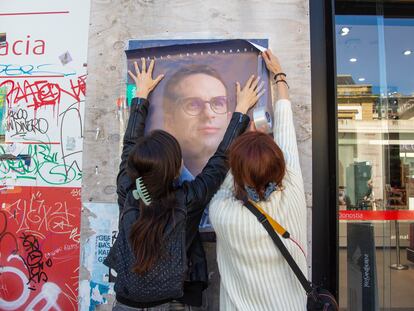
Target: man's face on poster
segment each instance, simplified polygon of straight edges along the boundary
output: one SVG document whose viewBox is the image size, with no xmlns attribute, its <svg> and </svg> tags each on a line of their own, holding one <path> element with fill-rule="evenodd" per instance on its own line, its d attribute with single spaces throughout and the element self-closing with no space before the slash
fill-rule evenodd
<svg viewBox="0 0 414 311">
<path fill-rule="evenodd" d="M 216 74 L 212 75 L 208 71 L 204 72 L 195 72 L 179 75 L 175 78 L 172 76 L 164 94 L 164 125 L 166 130 L 176 137 L 180 144 L 183 152 L 184 161 L 192 157 L 198 158 L 209 157 L 213 154 L 223 137 L 229 121 L 231 113 L 229 110 L 227 89 L 224 84 Z"/>
</svg>

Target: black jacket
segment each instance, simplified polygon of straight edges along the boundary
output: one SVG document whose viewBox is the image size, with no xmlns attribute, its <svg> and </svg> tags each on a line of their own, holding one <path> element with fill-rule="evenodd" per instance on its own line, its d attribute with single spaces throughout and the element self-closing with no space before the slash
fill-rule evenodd
<svg viewBox="0 0 414 311">
<path fill-rule="evenodd" d="M 204 250 L 199 236 L 198 228 L 204 209 L 221 185 L 228 171 L 228 167 L 226 159 L 226 152 L 233 140 L 247 129 L 249 121 L 249 116 L 235 112 L 232 117 L 223 139 L 214 155 L 209 160 L 200 174 L 192 181 L 185 181 L 176 191 L 176 197 L 179 205 L 177 208 L 184 210 L 186 214 L 186 242 L 188 266 L 188 272 L 184 286 L 184 296 L 178 299 L 189 305 L 201 305 L 202 290 L 206 289 L 208 282 L 207 265 Z M 148 99 L 134 98 L 131 105 L 131 112 L 124 137 L 120 168 L 117 180 L 117 190 L 120 213 L 127 208 L 134 205 L 138 206 L 131 193 L 135 186 L 135 182 L 126 173 L 126 165 L 129 154 L 138 138 L 144 135 L 145 123 L 149 107 Z M 142 305 L 117 297 L 120 302 L 129 305 L 139 307 L 151 307 L 166 302 L 162 301 Z M 124 217 L 137 217 L 130 213 L 126 213 Z"/>
</svg>

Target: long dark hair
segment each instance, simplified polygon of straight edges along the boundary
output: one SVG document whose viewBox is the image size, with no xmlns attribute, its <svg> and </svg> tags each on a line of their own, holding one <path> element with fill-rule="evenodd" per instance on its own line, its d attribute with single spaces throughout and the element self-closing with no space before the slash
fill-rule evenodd
<svg viewBox="0 0 414 311">
<path fill-rule="evenodd" d="M 246 196 L 246 192 L 244 186 L 247 185 L 254 188 L 259 195 L 260 200 L 264 198 L 265 186 L 270 182 L 275 182 L 278 186 L 282 186 L 282 181 L 286 171 L 285 162 L 282 150 L 280 149 L 270 136 L 264 133 L 254 131 L 244 133 L 235 139 L 229 150 L 229 162 L 231 171 L 234 177 L 235 192 L 238 199 L 242 199 Z"/>
<path fill-rule="evenodd" d="M 154 130 L 147 136 L 140 138 L 131 152 L 128 158 L 127 165 L 127 172 L 131 179 L 135 181 L 140 176 L 151 198 L 151 204 L 147 206 L 140 200 L 138 201 L 140 212 L 137 221 L 133 224 L 129 237 L 133 251 L 136 256 L 136 262 L 133 268 L 133 272 L 143 274 L 150 270 L 157 261 L 163 255 L 164 241 L 164 231 L 166 226 L 173 216 L 174 209 L 177 205 L 174 190 L 173 182 L 180 172 L 182 157 L 181 150 L 178 142 L 173 136 L 166 132 L 161 130 Z"/>
</svg>

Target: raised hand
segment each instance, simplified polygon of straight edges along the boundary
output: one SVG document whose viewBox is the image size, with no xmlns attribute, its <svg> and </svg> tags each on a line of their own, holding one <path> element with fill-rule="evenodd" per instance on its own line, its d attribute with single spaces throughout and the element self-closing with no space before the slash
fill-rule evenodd
<svg viewBox="0 0 414 311">
<path fill-rule="evenodd" d="M 262 56 L 266 64 L 267 69 L 273 74 L 273 79 L 272 79 L 277 86 L 277 94 L 278 99 L 288 99 L 289 97 L 288 90 L 289 86 L 286 80 L 286 75 L 283 71 L 278 58 L 274 55 L 270 49 L 262 52 Z"/>
<path fill-rule="evenodd" d="M 267 51 L 262 52 L 262 56 L 265 62 L 267 69 L 274 74 L 276 74 L 282 72 L 282 69 L 279 61 L 277 57 L 274 55 L 270 49 L 266 50 Z"/>
<path fill-rule="evenodd" d="M 136 61 L 134 63 L 136 75 L 134 75 L 129 69 L 128 72 L 131 77 L 135 82 L 137 90 L 136 93 L 136 97 L 147 98 L 150 92 L 154 89 L 164 76 L 165 75 L 161 74 L 157 78 L 153 79 L 152 77 L 155 61 L 151 60 L 147 71 L 146 67 L 146 63 L 145 58 L 141 58 L 141 72 Z"/>
<path fill-rule="evenodd" d="M 256 78 L 256 80 L 253 74 L 248 80 L 242 90 L 239 82 L 236 83 L 237 104 L 235 111 L 238 112 L 245 113 L 256 104 L 259 98 L 264 94 L 265 90 L 263 88 L 265 84 L 261 83 L 259 85 L 260 77 Z"/>
</svg>

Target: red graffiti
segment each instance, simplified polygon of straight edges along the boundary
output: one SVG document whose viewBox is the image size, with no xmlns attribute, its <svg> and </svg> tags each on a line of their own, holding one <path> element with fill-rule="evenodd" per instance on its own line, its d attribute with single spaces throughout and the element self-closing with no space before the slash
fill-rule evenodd
<svg viewBox="0 0 414 311">
<path fill-rule="evenodd" d="M 44 233 L 63 234 L 69 234 L 71 239 L 79 243 L 79 234 L 77 234 L 79 225 L 78 216 L 72 212 L 72 207 L 68 205 L 67 200 L 59 200 L 51 202 L 46 201 L 41 191 L 31 193 L 31 195 L 29 199 L 20 198 L 9 205 L 7 210 L 10 217 L 14 219 L 15 223 L 18 225 L 16 233 L 23 232 L 27 230 L 35 230 L 39 235 L 43 235 Z"/>
<path fill-rule="evenodd" d="M 11 79 L 3 81 L 0 85 L 0 87 L 6 86 L 8 90 L 6 97 L 7 102 L 10 108 L 15 105 L 23 101 L 28 104 L 27 107 L 33 107 L 35 111 L 41 107 L 48 106 L 55 106 L 60 104 L 62 95 L 67 95 L 74 99 L 77 103 L 82 100 L 86 93 L 86 74 L 73 79 L 69 79 L 70 87 L 66 88 L 59 84 L 60 83 L 51 82 L 47 80 L 31 81 L 32 80 L 16 81 Z"/>
<path fill-rule="evenodd" d="M 80 232 L 80 216 L 81 202 L 73 195 L 79 193 L 80 188 L 64 187 L 21 187 L 14 192 L 1 193 L 0 226 L 0 310 L 66 310 L 73 311 L 78 309 L 77 305 L 79 272 Z"/>
<path fill-rule="evenodd" d="M 72 93 L 66 93 L 69 95 L 75 98 L 77 102 L 80 102 L 81 100 L 81 96 L 83 96 L 84 97 L 86 93 L 86 75 L 83 75 L 78 77 L 76 82 L 74 82 L 71 78 L 70 82 L 71 88 Z"/>
</svg>

